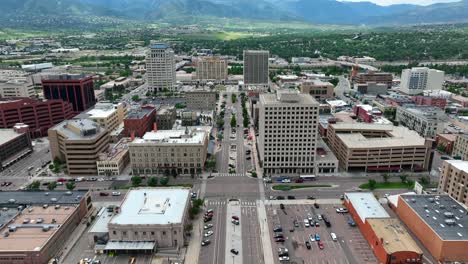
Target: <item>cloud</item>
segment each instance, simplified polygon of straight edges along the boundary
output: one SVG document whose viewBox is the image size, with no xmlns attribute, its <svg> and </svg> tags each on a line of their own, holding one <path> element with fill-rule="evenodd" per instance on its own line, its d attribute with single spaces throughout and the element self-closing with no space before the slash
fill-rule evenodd
<svg viewBox="0 0 468 264">
<path fill-rule="evenodd" d="M 381 5 L 386 6 L 396 4 L 409 4 L 424 5 L 428 5 L 436 3 L 441 3 L 456 2 L 461 0 L 341 0 L 344 1 L 358 2 L 367 1 L 372 2 Z"/>
</svg>

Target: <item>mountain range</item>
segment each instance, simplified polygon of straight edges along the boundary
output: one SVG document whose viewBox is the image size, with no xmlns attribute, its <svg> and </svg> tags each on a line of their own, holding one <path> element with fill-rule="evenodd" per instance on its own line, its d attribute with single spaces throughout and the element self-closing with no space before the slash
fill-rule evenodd
<svg viewBox="0 0 468 264">
<path fill-rule="evenodd" d="M 398 25 L 428 23 L 451 23 L 468 22 L 468 0 L 462 0 L 458 2 L 433 4 L 428 6 L 421 6 L 408 4 L 400 5 L 381 6 L 368 2 L 351 2 L 331 0 L 2 0 L 2 16 L 0 16 L 0 26 L 9 27 L 21 27 L 22 22 L 27 26 L 43 20 L 60 21 L 65 25 L 82 22 L 89 23 L 90 18 L 103 20 L 108 22 L 113 19 L 125 21 L 170 21 L 174 19 L 182 20 L 191 17 L 210 17 L 247 19 L 277 21 L 301 21 L 322 24 L 369 25 Z"/>
</svg>

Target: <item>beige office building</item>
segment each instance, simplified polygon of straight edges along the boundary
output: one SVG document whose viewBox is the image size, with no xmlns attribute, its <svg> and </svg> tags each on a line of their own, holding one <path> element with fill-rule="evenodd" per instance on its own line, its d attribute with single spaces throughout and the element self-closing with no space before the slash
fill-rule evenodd
<svg viewBox="0 0 468 264">
<path fill-rule="evenodd" d="M 201 89 L 197 90 L 195 90 L 186 92 L 185 96 L 186 102 L 186 106 L 188 109 L 197 110 L 214 110 L 216 107 L 217 99 L 217 95 L 216 91 L 207 90 Z"/>
<path fill-rule="evenodd" d="M 79 115 L 78 118 L 86 118 L 91 120 L 97 123 L 101 126 L 109 131 L 113 131 L 119 127 L 119 125 L 123 123 L 123 119 L 126 117 L 128 110 L 127 105 L 124 103 L 115 104 L 109 103 L 97 103 L 94 108 L 87 111 Z"/>
<path fill-rule="evenodd" d="M 439 192 L 446 193 L 454 199 L 468 207 L 468 161 L 456 160 L 445 160 L 443 163 L 438 188 Z"/>
<path fill-rule="evenodd" d="M 98 176 L 120 176 L 126 167 L 130 162 L 130 157 L 128 147 L 129 142 L 130 144 L 130 138 L 123 138 L 115 144 L 110 145 L 108 149 L 104 152 L 100 153 L 97 163 Z"/>
<path fill-rule="evenodd" d="M 142 175 L 169 174 L 173 175 L 178 174 L 190 175 L 199 173 L 203 170 L 206 160 L 209 137 L 205 131 L 197 130 L 191 130 L 187 128 L 184 130 L 159 130 L 156 132 L 147 132 L 142 138 L 138 138 L 129 144 L 129 148 L 131 164 L 134 175 Z"/>
<path fill-rule="evenodd" d="M 32 97 L 36 95 L 34 88 L 34 86 L 30 78 L 22 77 L 20 78 L 14 78 L 2 80 L 0 80 L 0 95 L 2 98 L 13 97 Z"/>
<path fill-rule="evenodd" d="M 329 99 L 334 97 L 334 85 L 329 82 L 325 82 L 318 80 L 308 80 L 302 83 L 301 83 L 300 87 L 301 93 L 308 94 L 309 94 L 313 97 L 318 100 Z"/>
<path fill-rule="evenodd" d="M 205 57 L 200 59 L 197 63 L 196 75 L 196 79 L 201 80 L 211 80 L 222 81 L 227 79 L 228 75 L 228 64 L 226 60 L 218 57 Z"/>
<path fill-rule="evenodd" d="M 313 174 L 316 168 L 315 159 L 317 144 L 319 104 L 313 97 L 308 94 L 303 94 L 287 91 L 278 91 L 278 94 L 261 94 L 259 102 L 259 132 L 258 143 L 260 158 L 263 168 L 265 174 L 269 175 L 288 174 L 292 175 L 303 174 Z"/>
<path fill-rule="evenodd" d="M 176 66 L 175 61 L 174 52 L 168 45 L 164 44 L 152 44 L 146 58 L 146 74 L 148 86 L 148 90 L 151 92 L 158 92 L 166 90 L 173 91 L 176 87 Z"/>
<path fill-rule="evenodd" d="M 397 127 L 390 125 L 386 125 L 362 123 L 339 123 L 337 124 L 329 124 L 327 132 L 327 136 L 330 148 L 332 149 L 339 161 L 340 167 L 346 171 L 380 171 L 419 170 L 428 170 L 431 145 L 430 141 L 423 138 L 415 132 L 403 127 Z"/>
<path fill-rule="evenodd" d="M 448 118 L 445 112 L 436 107 L 431 106 L 409 105 L 404 105 L 397 108 L 396 115 L 396 119 L 399 123 L 399 124 L 417 132 L 423 137 L 434 138 L 439 133 L 443 133 L 446 124 L 448 120 Z"/>
<path fill-rule="evenodd" d="M 453 157 L 459 157 L 462 159 L 460 160 L 468 161 L 468 133 L 463 133 L 465 134 L 458 134 L 457 138 L 454 145 L 452 153 Z"/>
<path fill-rule="evenodd" d="M 73 119 L 64 121 L 53 127 L 48 130 L 52 160 L 56 158 L 66 162 L 69 176 L 81 176 L 98 175 L 96 163 L 100 153 L 106 150 L 109 145 L 109 135 L 107 130 L 91 120 L 85 119 Z"/>
</svg>

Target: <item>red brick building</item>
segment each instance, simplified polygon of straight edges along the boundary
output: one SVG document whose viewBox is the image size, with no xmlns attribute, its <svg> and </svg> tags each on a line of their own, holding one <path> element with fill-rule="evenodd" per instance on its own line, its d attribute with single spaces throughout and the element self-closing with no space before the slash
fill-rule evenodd
<svg viewBox="0 0 468 264">
<path fill-rule="evenodd" d="M 147 132 L 152 130 L 154 126 L 155 122 L 156 110 L 153 106 L 144 106 L 139 109 L 129 111 L 126 118 L 124 120 L 124 135 L 127 137 L 133 136 L 138 137 L 142 137 Z"/>
<path fill-rule="evenodd" d="M 76 75 L 65 74 L 61 75 L 52 75 L 42 80 L 43 94 L 46 99 L 60 99 L 69 102 L 73 105 L 73 111 L 80 113 L 95 105 L 96 101 L 94 90 L 94 84 L 92 76 Z"/>
<path fill-rule="evenodd" d="M 373 117 L 380 117 L 382 116 L 382 112 L 378 109 L 374 108 L 370 105 L 355 105 L 353 111 L 357 118 L 362 120 L 363 122 L 368 123 L 373 123 Z"/>
<path fill-rule="evenodd" d="M 73 108 L 71 103 L 60 100 L 43 100 L 45 101 L 27 98 L 10 98 L 6 99 L 0 99 L 0 128 L 12 128 L 17 123 L 23 123 L 29 126 L 29 130 L 32 138 L 47 136 L 47 130 L 51 127 L 61 122 L 74 116 Z"/>
<path fill-rule="evenodd" d="M 422 263 L 422 251 L 409 234 L 401 222 L 395 218 L 391 218 L 372 193 L 364 193 L 359 192 L 355 193 L 345 193 L 345 204 L 348 209 L 351 216 L 361 231 L 378 260 L 378 264 Z"/>
<path fill-rule="evenodd" d="M 413 96 L 412 99 L 416 105 L 427 105 L 437 107 L 444 110 L 447 104 L 447 100 L 443 98 L 435 98 L 427 96 Z"/>
<path fill-rule="evenodd" d="M 442 146 L 445 148 L 445 152 L 450 155 L 452 154 L 454 144 L 455 144 L 457 138 L 457 134 L 437 134 L 436 137 L 436 146 Z"/>
</svg>

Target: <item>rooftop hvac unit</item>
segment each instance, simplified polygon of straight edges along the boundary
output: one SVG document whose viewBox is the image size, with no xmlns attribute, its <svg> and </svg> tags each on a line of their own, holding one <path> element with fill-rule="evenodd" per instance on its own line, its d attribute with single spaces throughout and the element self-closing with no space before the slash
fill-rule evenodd
<svg viewBox="0 0 468 264">
<path fill-rule="evenodd" d="M 444 212 L 444 216 L 447 218 L 454 218 L 454 214 L 450 212 Z"/>
<path fill-rule="evenodd" d="M 416 199 L 411 199 L 412 204 L 413 203 L 416 203 Z"/>
<path fill-rule="evenodd" d="M 435 202 L 434 198 L 430 198 L 428 199 L 430 203 L 434 203 Z"/>
<path fill-rule="evenodd" d="M 50 201 L 53 202 L 57 202 L 57 198 L 51 198 Z"/>
<path fill-rule="evenodd" d="M 15 232 L 17 229 L 17 227 L 15 226 L 10 226 L 9 228 L 9 232 Z"/>
<path fill-rule="evenodd" d="M 48 208 L 48 204 L 44 204 L 43 207 L 44 209 Z"/>
<path fill-rule="evenodd" d="M 9 199 L 8 202 L 10 203 L 14 203 L 17 201 L 14 199 Z"/>
<path fill-rule="evenodd" d="M 23 221 L 23 224 L 28 224 L 31 220 L 29 218 L 25 218 Z"/>
<path fill-rule="evenodd" d="M 451 219 L 445 219 L 444 221 L 447 225 L 452 226 L 456 224 L 455 220 Z"/>
<path fill-rule="evenodd" d="M 44 225 L 42 229 L 43 232 L 46 232 L 50 230 L 50 226 L 46 225 Z"/>
<path fill-rule="evenodd" d="M 42 218 L 38 218 L 37 220 L 36 218 L 36 223 L 41 224 L 39 223 L 43 223 L 44 219 Z"/>
<path fill-rule="evenodd" d="M 72 192 L 70 191 L 68 191 L 64 194 L 68 195 L 72 195 Z"/>
<path fill-rule="evenodd" d="M 57 210 L 60 209 L 60 205 L 55 205 L 55 209 Z"/>
</svg>

